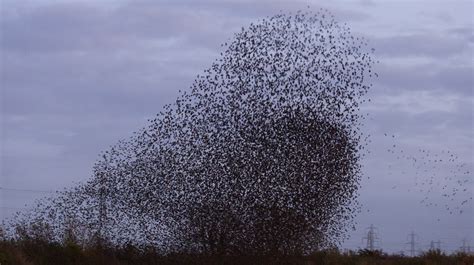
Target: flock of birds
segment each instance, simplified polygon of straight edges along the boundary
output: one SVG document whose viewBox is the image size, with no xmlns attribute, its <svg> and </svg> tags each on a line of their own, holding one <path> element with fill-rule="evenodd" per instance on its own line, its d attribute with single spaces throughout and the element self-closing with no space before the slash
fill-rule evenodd
<svg viewBox="0 0 474 265">
<path fill-rule="evenodd" d="M 33 211 L 22 213 L 13 220 L 12 226 L 34 234 L 34 228 L 42 227 L 42 236 L 52 240 L 58 240 L 74 233 L 76 240 L 106 242 L 113 244 L 155 245 L 164 251 L 178 251 L 230 253 L 243 252 L 247 254 L 274 251 L 289 253 L 312 250 L 335 244 L 343 239 L 357 211 L 356 201 L 361 178 L 360 151 L 366 147 L 360 129 L 363 118 L 358 107 L 366 101 L 365 96 L 372 85 L 367 82 L 374 75 L 372 53 L 364 40 L 353 36 L 347 26 L 338 24 L 330 13 L 323 11 L 316 13 L 280 14 L 263 20 L 237 33 L 232 41 L 224 44 L 225 50 L 204 74 L 197 77 L 189 90 L 184 92 L 130 139 L 120 142 L 102 154 L 94 167 L 91 180 L 57 196 L 40 201 Z"/>
<path fill-rule="evenodd" d="M 40 201 L 32 211 L 19 213 L 12 221 L 13 235 L 19 237 L 35 233 L 49 240 L 60 241 L 67 235 L 73 235 L 77 241 L 116 244 L 153 245 L 165 251 L 217 252 L 222 253 L 279 251 L 287 253 L 312 250 L 333 245 L 344 238 L 358 210 L 357 200 L 361 177 L 361 152 L 367 146 L 360 129 L 364 116 L 358 107 L 367 101 L 365 95 L 372 85 L 368 82 L 374 74 L 372 53 L 364 40 L 353 36 L 348 28 L 337 23 L 327 11 L 280 14 L 251 25 L 236 34 L 233 40 L 223 45 L 225 50 L 204 74 L 197 77 L 189 91 L 183 91 L 173 104 L 166 105 L 158 115 L 129 139 L 119 142 L 101 154 L 93 169 L 93 177 L 87 182 Z M 457 186 L 448 181 L 444 185 L 434 176 L 428 177 L 426 169 L 438 164 L 456 164 L 457 156 L 449 152 L 438 154 L 420 149 L 418 155 L 406 154 L 394 145 L 386 150 L 398 160 L 408 163 L 416 169 L 414 187 L 428 194 L 437 188 L 443 189 L 446 200 L 454 199 L 458 193 L 468 193 L 461 187 L 469 181 L 457 177 L 470 173 L 461 165 L 454 168 L 447 180 L 456 179 Z M 433 204 L 427 195 L 421 203 Z"/>
<path fill-rule="evenodd" d="M 34 236 L 53 241 L 60 241 L 69 236 L 82 243 L 152 245 L 164 251 L 185 251 L 223 253 L 278 251 L 288 253 L 313 250 L 332 245 L 343 240 L 359 209 L 357 200 L 361 177 L 361 159 L 367 143 L 360 130 L 364 117 L 359 108 L 371 86 L 368 82 L 374 73 L 372 69 L 374 61 L 365 41 L 353 36 L 348 28 L 337 23 L 329 12 L 280 14 L 251 25 L 235 35 L 217 61 L 194 81 L 189 91 L 182 92 L 173 104 L 168 105 L 144 128 L 127 140 L 121 141 L 102 154 L 93 169 L 93 176 L 88 182 L 39 201 L 33 210 L 19 213 L 11 221 L 12 235 L 16 237 Z M 422 205 L 443 207 L 451 213 L 460 212 L 473 198 L 467 186 L 473 185 L 467 165 L 458 163 L 459 157 L 450 151 L 435 152 L 423 149 L 413 152 L 403 151 L 394 135 L 385 134 L 388 153 L 393 164 L 388 166 L 389 175 L 410 175 L 414 182 L 409 191 L 423 194 Z M 441 200 L 430 195 L 441 194 Z"/>
<path fill-rule="evenodd" d="M 472 177 L 472 164 L 462 160 L 457 154 L 449 150 L 442 150 L 436 151 L 425 148 L 417 148 L 414 150 L 403 146 L 396 136 L 385 133 L 386 152 L 389 155 L 387 161 L 391 161 L 387 166 L 386 172 L 391 176 L 411 181 L 406 191 L 417 194 L 420 198 L 419 203 L 427 207 L 435 207 L 443 210 L 450 214 L 463 214 L 469 206 L 473 199 L 472 188 L 474 184 Z M 392 189 L 402 188 L 402 185 L 394 185 Z"/>
</svg>

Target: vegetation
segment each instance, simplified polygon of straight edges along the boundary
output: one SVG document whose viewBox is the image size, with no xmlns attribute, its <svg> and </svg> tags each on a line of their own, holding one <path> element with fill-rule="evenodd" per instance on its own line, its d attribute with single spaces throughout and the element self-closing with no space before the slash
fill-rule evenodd
<svg viewBox="0 0 474 265">
<path fill-rule="evenodd" d="M 439 250 L 430 250 L 417 257 L 409 257 L 401 255 L 389 255 L 379 250 L 362 249 L 358 251 L 349 251 L 341 252 L 337 248 L 314 252 L 308 255 L 294 254 L 289 255 L 278 252 L 254 255 L 237 255 L 217 253 L 211 254 L 184 252 L 176 253 L 164 251 L 154 246 L 144 246 L 138 247 L 130 244 L 114 247 L 109 244 L 104 244 L 102 239 L 85 243 L 73 235 L 66 236 L 61 242 L 55 242 L 48 239 L 49 233 L 39 233 L 23 234 L 16 239 L 7 238 L 0 232 L 0 265 L 87 265 L 127 265 L 138 264 L 142 265 L 155 264 L 220 264 L 228 265 L 249 264 L 264 264 L 315 265 L 321 264 L 328 265 L 401 265 L 405 264 L 434 265 L 470 265 L 474 263 L 474 256 L 459 252 L 449 255 Z"/>
<path fill-rule="evenodd" d="M 448 255 L 440 251 L 430 251 L 418 257 L 409 257 L 397 255 L 390 255 L 377 251 L 361 250 L 357 252 L 350 251 L 346 252 L 341 252 L 336 249 L 316 252 L 310 255 L 269 255 L 251 256 L 214 255 L 175 253 L 164 254 L 154 247 L 137 248 L 131 245 L 127 245 L 119 248 L 109 248 L 98 245 L 82 247 L 76 243 L 69 242 L 61 244 L 33 239 L 26 239 L 19 241 L 0 241 L 0 265 L 55 265 L 59 264 L 66 265 L 100 265 L 104 264 L 117 265 L 138 264 L 142 265 L 153 264 L 273 264 L 303 264 L 308 265 L 312 264 L 339 265 L 368 265 L 372 264 L 391 265 L 407 264 L 434 265 L 452 265 L 456 264 L 463 265 L 471 265 L 474 261 L 474 256 L 460 253 Z"/>
</svg>

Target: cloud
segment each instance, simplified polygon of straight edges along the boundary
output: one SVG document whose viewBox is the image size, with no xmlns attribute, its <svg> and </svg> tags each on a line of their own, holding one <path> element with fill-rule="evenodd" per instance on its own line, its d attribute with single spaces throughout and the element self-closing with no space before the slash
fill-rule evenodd
<svg viewBox="0 0 474 265">
<path fill-rule="evenodd" d="M 93 4 L 89 2 L 68 2 L 40 5 L 33 8 L 27 8 L 10 3 L 1 20 L 4 37 L 1 42 L 2 48 L 19 52 L 50 52 L 121 49 L 135 47 L 134 43 L 139 43 L 161 39 L 175 38 L 197 47 L 202 46 L 215 49 L 242 26 L 263 17 L 278 13 L 282 10 L 289 11 L 295 11 L 306 8 L 308 4 L 303 1 L 266 1 L 223 1 L 218 3 L 214 2 L 170 1 L 125 1 L 121 4 L 110 7 L 106 5 Z M 368 18 L 367 14 L 346 8 L 327 6 L 335 16 L 344 21 L 351 20 L 363 20 Z M 312 10 L 318 10 L 322 5 L 311 5 Z"/>
<path fill-rule="evenodd" d="M 12 157 L 20 158 L 28 158 L 35 157 L 48 158 L 60 156 L 63 150 L 63 146 L 58 145 L 54 144 L 49 144 L 42 141 L 34 140 L 30 138 L 26 139 L 16 139 L 12 137 L 9 137 L 3 141 L 3 151 L 4 155 Z"/>
<path fill-rule="evenodd" d="M 424 56 L 439 58 L 444 58 L 469 50 L 469 46 L 466 40 L 463 36 L 448 36 L 440 35 L 440 33 L 436 33 L 430 32 L 431 33 L 409 34 L 374 38 L 371 42 L 375 47 L 378 53 L 382 55 L 389 56 L 406 57 L 415 56 L 419 57 Z"/>
<path fill-rule="evenodd" d="M 456 112 L 460 99 L 459 97 L 448 93 L 438 94 L 426 91 L 412 91 L 410 92 L 406 92 L 383 96 L 379 96 L 373 99 L 371 109 L 378 110 L 386 109 L 398 112 L 405 112 L 411 114 L 420 114 L 430 112 Z"/>
<path fill-rule="evenodd" d="M 96 41 L 100 34 L 98 34 L 107 19 L 97 8 L 83 4 L 74 4 L 65 4 L 47 5 L 32 9 L 18 8 L 15 12 L 8 13 L 1 19 L 3 35 L 1 44 L 3 49 L 21 52 L 60 52 L 66 50 L 74 50 L 86 47 L 94 47 L 98 42 Z"/>
<path fill-rule="evenodd" d="M 456 27 L 448 30 L 446 33 L 449 34 L 453 35 L 457 37 L 465 39 L 467 41 L 472 44 L 473 42 L 474 44 L 474 29 L 471 27 Z M 471 54 L 472 52 L 472 46 L 471 48 Z"/>
<path fill-rule="evenodd" d="M 459 66 L 448 64 L 444 65 L 440 65 L 435 62 L 404 65 L 397 65 L 396 63 L 388 61 L 378 65 L 377 70 L 379 78 L 375 80 L 376 88 L 374 89 L 392 95 L 405 91 L 422 91 L 420 90 L 430 91 L 445 92 L 451 94 L 472 97 L 473 93 L 474 78 L 472 74 L 474 70 L 473 66 Z"/>
</svg>

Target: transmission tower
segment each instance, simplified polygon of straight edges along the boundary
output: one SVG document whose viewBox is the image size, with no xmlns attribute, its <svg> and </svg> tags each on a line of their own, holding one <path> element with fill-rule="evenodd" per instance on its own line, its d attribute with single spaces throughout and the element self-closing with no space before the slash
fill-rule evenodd
<svg viewBox="0 0 474 265">
<path fill-rule="evenodd" d="M 430 250 L 441 250 L 441 242 L 440 240 L 436 241 L 433 241 L 433 239 L 430 243 Z"/>
<path fill-rule="evenodd" d="M 375 250 L 375 244 L 378 240 L 378 238 L 375 231 L 376 229 L 373 224 L 368 228 L 367 229 L 367 236 L 362 239 L 366 241 L 366 249 L 368 249 L 372 251 Z"/>
<path fill-rule="evenodd" d="M 416 251 L 415 250 L 416 243 L 415 241 L 416 235 L 413 231 L 408 235 L 409 237 L 409 242 L 408 242 L 405 244 L 409 244 L 410 248 L 409 250 L 412 257 L 415 256 Z M 433 244 L 434 246 L 434 241 Z"/>
<path fill-rule="evenodd" d="M 465 239 L 462 240 L 463 243 L 461 249 L 460 247 L 461 252 L 466 254 L 470 254 L 471 250 L 471 248 L 469 244 L 467 244 L 467 240 Z"/>
<path fill-rule="evenodd" d="M 441 241 L 439 240 L 435 242 L 433 242 L 437 245 L 437 249 L 440 250 L 441 250 Z"/>
</svg>

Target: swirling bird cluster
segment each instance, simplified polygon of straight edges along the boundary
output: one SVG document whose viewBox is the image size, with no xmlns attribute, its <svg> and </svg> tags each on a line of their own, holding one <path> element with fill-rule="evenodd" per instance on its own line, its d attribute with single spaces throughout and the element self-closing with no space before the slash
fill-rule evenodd
<svg viewBox="0 0 474 265">
<path fill-rule="evenodd" d="M 166 252 L 231 253 L 305 252 L 338 244 L 345 236 L 357 211 L 357 198 L 361 173 L 360 160 L 365 145 L 360 129 L 363 117 L 359 109 L 371 85 L 368 81 L 372 75 L 373 58 L 365 40 L 354 37 L 347 26 L 337 23 L 329 12 L 300 12 L 269 17 L 238 32 L 230 42 L 223 45 L 224 52 L 203 74 L 197 77 L 189 90 L 180 94 L 175 103 L 167 105 L 149 124 L 128 140 L 120 142 L 101 155 L 94 168 L 91 180 L 53 198 L 43 200 L 34 210 L 14 219 L 26 231 L 34 224 L 43 224 L 43 231 L 52 231 L 51 240 L 61 240 L 65 235 L 85 242 L 92 239 L 113 244 L 153 245 Z"/>
</svg>

